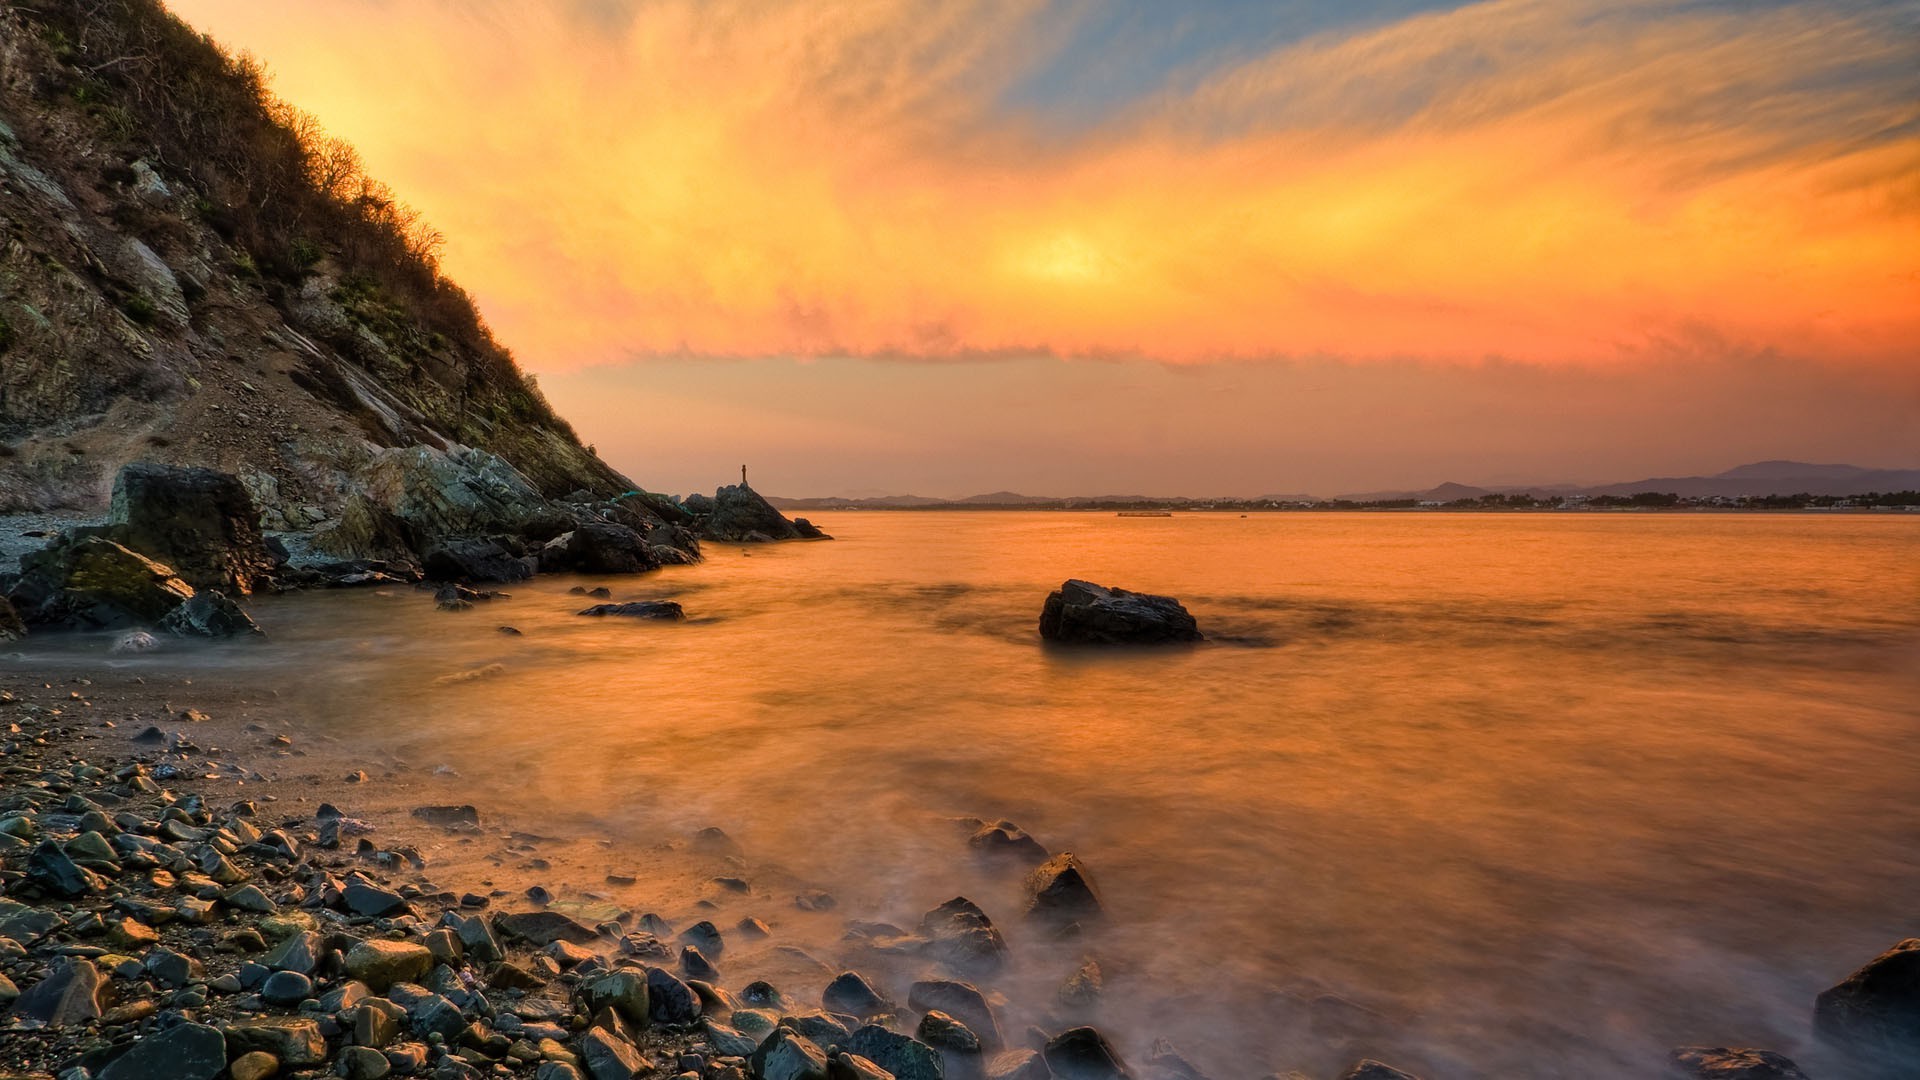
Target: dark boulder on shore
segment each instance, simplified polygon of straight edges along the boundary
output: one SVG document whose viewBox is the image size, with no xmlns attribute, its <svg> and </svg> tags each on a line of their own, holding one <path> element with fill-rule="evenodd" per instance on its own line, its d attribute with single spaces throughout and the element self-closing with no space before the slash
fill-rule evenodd
<svg viewBox="0 0 1920 1080">
<path fill-rule="evenodd" d="M 269 552 L 259 526 L 260 514 L 247 490 L 237 477 L 211 469 L 140 462 L 125 465 L 115 477 L 107 534 L 122 545 L 170 565 L 181 578 L 197 588 L 219 588 L 245 595 L 270 585 L 279 561 Z"/>
<path fill-rule="evenodd" d="M 1038 626 L 1043 639 L 1060 643 L 1105 645 L 1179 643 L 1204 641 L 1193 616 L 1174 598 L 1102 586 L 1080 579 L 1070 579 L 1046 598 Z"/>
<path fill-rule="evenodd" d="M 434 581 L 497 583 L 513 583 L 532 577 L 534 572 L 527 561 L 493 539 L 456 539 L 435 545 L 427 553 L 422 565 L 425 576 Z"/>
<path fill-rule="evenodd" d="M 644 537 L 629 527 L 611 522 L 584 523 L 548 542 L 539 553 L 539 565 L 543 572 L 573 572 L 589 574 L 633 574 L 657 569 L 661 563 Z"/>
<path fill-rule="evenodd" d="M 262 633 L 260 628 L 240 605 L 218 590 L 208 589 L 199 592 L 176 607 L 161 620 L 157 628 L 164 632 L 181 637 L 219 638 Z"/>
<path fill-rule="evenodd" d="M 1865 1060 L 1920 1062 L 1920 938 L 1904 939 L 1816 997 L 1814 1017 L 1815 1032 L 1825 1040 Z"/>
<path fill-rule="evenodd" d="M 827 535 L 804 519 L 790 520 L 745 483 L 720 487 L 711 498 L 696 494 L 685 501 L 685 509 L 694 515 L 702 538 L 720 541 L 754 543 L 802 539 L 830 539 Z"/>
<path fill-rule="evenodd" d="M 1090 873 L 1082 862 L 1070 852 L 1064 852 L 1049 859 L 1034 870 L 1027 879 L 1026 884 L 1030 899 L 1029 917 L 1062 926 L 1075 922 L 1084 923 L 1097 920 L 1104 914 L 1104 910 Z"/>
<path fill-rule="evenodd" d="M 173 573 L 173 569 L 101 536 L 64 537 L 21 558 L 21 574 L 8 597 L 28 625 L 90 630 L 117 629 L 156 624 L 195 593 L 192 587 Z"/>
</svg>

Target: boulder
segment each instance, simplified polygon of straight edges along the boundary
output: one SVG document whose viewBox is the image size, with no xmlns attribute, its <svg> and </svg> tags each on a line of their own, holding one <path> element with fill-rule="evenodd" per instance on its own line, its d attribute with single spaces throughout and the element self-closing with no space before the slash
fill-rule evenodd
<svg viewBox="0 0 1920 1080">
<path fill-rule="evenodd" d="M 526 560 L 516 556 L 499 543 L 490 539 L 454 539 L 441 542 L 428 551 L 422 564 L 423 573 L 429 580 L 456 582 L 516 582 L 532 577 L 532 572 Z"/>
<path fill-rule="evenodd" d="M 580 1039 L 580 1058 L 591 1080 L 630 1080 L 650 1070 L 650 1064 L 630 1042 L 602 1028 L 595 1027 L 588 1030 Z"/>
<path fill-rule="evenodd" d="M 971 849 L 985 859 L 1003 860 L 1011 864 L 1037 865 L 1049 858 L 1050 852 L 1034 838 L 1012 822 L 1004 821 L 982 825 L 969 835 L 968 842 Z"/>
<path fill-rule="evenodd" d="M 423 945 L 387 939 L 375 938 L 358 942 L 346 953 L 345 964 L 349 976 L 364 983 L 376 993 L 384 993 L 396 982 L 417 982 L 427 976 L 434 963 L 431 951 Z"/>
<path fill-rule="evenodd" d="M 1860 1057 L 1920 1060 L 1920 937 L 1902 940 L 1827 990 L 1817 995 L 1814 1016 L 1815 1032 L 1824 1039 Z"/>
<path fill-rule="evenodd" d="M 227 1068 L 226 1037 L 214 1027 L 193 1023 L 183 1023 L 138 1040 L 127 1052 L 116 1058 L 97 1074 L 99 1080 L 211 1080 Z"/>
<path fill-rule="evenodd" d="M 327 1043 L 316 1020 L 302 1017 L 265 1017 L 236 1024 L 226 1030 L 227 1052 L 237 1058 L 249 1053 L 262 1052 L 272 1055 L 284 1065 L 297 1067 L 318 1065 L 326 1061 Z"/>
<path fill-rule="evenodd" d="M 1103 908 L 1091 877 L 1084 865 L 1070 852 L 1064 852 L 1049 859 L 1034 870 L 1027 879 L 1026 886 L 1030 898 L 1029 917 L 1041 919 L 1058 925 L 1097 920 L 1103 915 Z"/>
<path fill-rule="evenodd" d="M 870 1023 L 855 1031 L 850 1037 L 845 1048 L 847 1052 L 867 1059 L 899 1080 L 944 1080 L 945 1073 L 942 1055 L 935 1049 L 907 1036 Z"/>
<path fill-rule="evenodd" d="M 632 602 L 596 605 L 578 612 L 577 615 L 597 617 L 610 616 L 676 621 L 685 619 L 684 612 L 679 603 L 671 601 L 636 601 Z"/>
<path fill-rule="evenodd" d="M 639 573 L 655 569 L 660 565 L 645 539 L 633 529 L 611 522 L 583 523 L 548 542 L 540 551 L 539 560 L 542 572 L 572 572 L 590 574 L 622 574 Z"/>
<path fill-rule="evenodd" d="M 158 624 L 158 630 L 181 637 L 221 638 L 264 633 L 238 603 L 214 588 L 200 591 L 173 609 Z"/>
<path fill-rule="evenodd" d="M 1777 1053 L 1763 1050 L 1710 1047 L 1684 1047 L 1673 1050 L 1671 1057 L 1675 1072 L 1692 1080 L 1808 1080 L 1807 1076 L 1789 1059 Z"/>
<path fill-rule="evenodd" d="M 907 1003 L 912 1010 L 923 1013 L 942 1012 L 962 1022 L 978 1039 L 984 1051 L 991 1053 L 1001 1049 L 1003 1042 L 993 1010 L 980 990 L 968 983 L 948 980 L 924 980 L 912 984 Z"/>
<path fill-rule="evenodd" d="M 423 445 L 381 449 L 359 473 L 360 486 L 370 500 L 407 524 L 423 542 L 461 536 L 525 535 L 545 540 L 566 530 L 571 519 L 553 507 L 526 478 L 503 459 L 486 451 L 456 445 L 446 450 Z"/>
<path fill-rule="evenodd" d="M 651 1009 L 647 974 L 629 967 L 612 971 L 582 984 L 581 992 L 588 1015 L 597 1015 L 604 1009 L 610 1009 L 628 1023 L 637 1028 L 645 1028 L 651 1021 Z"/>
<path fill-rule="evenodd" d="M 1070 579 L 1047 597 L 1039 621 L 1041 638 L 1059 643 L 1113 645 L 1197 642 L 1204 639 L 1190 613 L 1174 598 L 1105 587 L 1079 579 Z"/>
<path fill-rule="evenodd" d="M 210 469 L 134 462 L 121 468 L 114 482 L 108 528 L 112 540 L 171 566 L 181 578 L 197 588 L 217 588 L 245 595 L 270 584 L 278 562 L 267 549 L 259 524 L 260 514 L 240 478 Z"/>
<path fill-rule="evenodd" d="M 1067 1031 L 1049 1040 L 1041 1053 L 1054 1075 L 1062 1080 L 1123 1080 L 1131 1075 L 1117 1052 L 1100 1032 L 1090 1027 L 1079 1027 Z"/>
<path fill-rule="evenodd" d="M 967 1025 L 945 1012 L 933 1010 L 923 1016 L 915 1031 L 916 1038 L 952 1057 L 970 1058 L 979 1056 L 983 1050 L 981 1040 Z"/>
<path fill-rule="evenodd" d="M 107 991 L 106 981 L 92 962 L 85 959 L 70 958 L 56 961 L 46 976 L 23 993 L 14 1003 L 9 1015 L 14 1018 L 40 1021 L 51 1029 L 77 1025 L 100 1017 L 104 1010 Z"/>
<path fill-rule="evenodd" d="M 970 975 L 992 975 L 1003 969 L 1007 963 L 1008 951 L 1005 940 L 982 909 L 964 897 L 956 897 L 923 916 L 920 929 L 929 941 L 928 949 L 938 959 L 956 971 Z"/>
<path fill-rule="evenodd" d="M 761 542 L 807 538 L 824 539 L 826 535 L 809 525 L 806 534 L 757 493 L 744 484 L 719 487 L 711 499 L 700 496 L 690 497 L 684 507 L 697 516 L 701 536 L 706 539 L 730 542 Z"/>
<path fill-rule="evenodd" d="M 100 891 L 102 883 L 92 872 L 80 866 L 52 839 L 41 840 L 28 857 L 25 868 L 26 880 L 51 896 L 72 899 Z"/>
<path fill-rule="evenodd" d="M 891 1005 L 857 972 L 845 971 L 830 982 L 822 994 L 822 1003 L 829 1012 L 846 1014 L 864 1019 L 891 1010 Z"/>
<path fill-rule="evenodd" d="M 790 1028 L 779 1027 L 754 1049 L 749 1059 L 751 1074 L 761 1080 L 827 1080 L 827 1056 L 814 1042 Z"/>
<path fill-rule="evenodd" d="M 689 985 L 669 971 L 656 967 L 647 969 L 646 975 L 650 1018 L 653 1022 L 668 1025 L 690 1025 L 698 1022 L 701 1011 L 700 999 Z"/>
<path fill-rule="evenodd" d="M 600 938 L 595 931 L 562 913 L 553 911 L 503 913 L 495 916 L 494 927 L 502 936 L 538 947 L 544 947 L 555 941 L 565 941 L 577 944 L 591 944 Z"/>
<path fill-rule="evenodd" d="M 67 536 L 21 558 L 21 575 L 8 595 L 27 625 L 87 630 L 117 629 L 155 624 L 195 594 L 193 588 L 174 574 L 173 570 L 102 536 Z"/>
</svg>

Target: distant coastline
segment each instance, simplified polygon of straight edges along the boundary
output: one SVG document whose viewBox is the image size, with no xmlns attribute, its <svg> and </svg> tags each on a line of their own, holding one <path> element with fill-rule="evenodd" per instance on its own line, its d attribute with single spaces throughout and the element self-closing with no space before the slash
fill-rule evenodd
<svg viewBox="0 0 1920 1080">
<path fill-rule="evenodd" d="M 769 502 L 783 511 L 797 510 L 854 512 L 969 511 L 994 512 L 1020 511 L 1138 513 L 1150 511 L 1205 513 L 1368 512 L 1515 513 L 1702 512 L 1920 513 L 1920 490 L 1845 496 L 1799 494 L 1782 496 L 1689 498 L 1670 493 L 1650 492 L 1628 496 L 1562 497 L 1490 496 L 1441 502 L 1411 499 L 1357 501 L 1341 499 L 1321 500 L 1144 499 L 1140 500 L 1068 499 L 1019 502 L 935 501 L 904 503 L 876 500 L 790 499 L 768 497 Z"/>
</svg>

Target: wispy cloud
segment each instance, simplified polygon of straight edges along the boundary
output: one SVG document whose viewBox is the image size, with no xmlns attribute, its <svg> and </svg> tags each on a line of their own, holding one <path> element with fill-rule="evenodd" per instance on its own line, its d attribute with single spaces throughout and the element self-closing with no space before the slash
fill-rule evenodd
<svg viewBox="0 0 1920 1080">
<path fill-rule="evenodd" d="M 1606 362 L 1687 355 L 1706 341 L 1851 365 L 1911 364 L 1920 342 L 1920 24 L 1909 5 L 1604 3 L 1497 0 L 1284 42 L 1263 52 L 1196 56 L 1079 123 L 1065 124 L 1024 87 L 1065 56 L 1086 8 L 1015 0 L 952 3 L 822 0 L 801 4 L 583 1 L 551 6 L 357 0 L 326 5 L 176 0 L 183 16 L 270 59 L 284 93 L 362 146 L 372 164 L 450 234 L 449 268 L 477 292 L 502 335 L 543 368 L 656 356 L 860 355 L 957 360 L 1032 350 L 1067 356 L 1141 355 L 1180 362 L 1275 356 Z"/>
</svg>

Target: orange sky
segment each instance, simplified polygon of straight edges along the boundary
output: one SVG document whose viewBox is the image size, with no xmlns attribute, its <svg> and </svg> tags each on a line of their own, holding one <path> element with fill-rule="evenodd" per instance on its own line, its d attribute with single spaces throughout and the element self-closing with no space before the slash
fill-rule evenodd
<svg viewBox="0 0 1920 1080">
<path fill-rule="evenodd" d="M 1769 456 L 1920 466 L 1920 19 L 1900 0 L 1504 0 L 1455 6 L 1440 0 L 1221 0 L 1182 6 L 1151 0 L 542 0 L 170 0 L 181 17 L 267 62 L 280 95 L 313 113 L 446 235 L 445 266 L 587 440 L 648 487 L 709 489 L 750 460 L 764 490 L 797 495 L 851 491 L 1235 494 L 1347 491 L 1460 482 L 1602 481 L 1709 472 Z"/>
<path fill-rule="evenodd" d="M 372 168 L 448 234 L 447 269 L 479 297 L 500 334 L 536 369 L 557 370 L 650 356 L 1136 356 L 1172 361 L 1281 356 L 1607 362 L 1731 349 L 1766 350 L 1847 365 L 1912 364 L 1920 333 L 1920 103 L 1881 80 L 1844 75 L 1915 59 L 1915 46 L 1869 10 L 1847 17 L 1817 8 L 1493 2 L 1360 27 L 1326 27 L 1253 54 L 1205 58 L 1090 115 L 1060 117 L 1049 100 L 1008 102 L 1008 88 L 1059 57 L 1054 8 L 1009 0 L 936 5 L 868 0 L 620 5 L 336 1 L 174 0 L 181 16 L 268 61 L 279 91 L 360 147 Z"/>
</svg>

